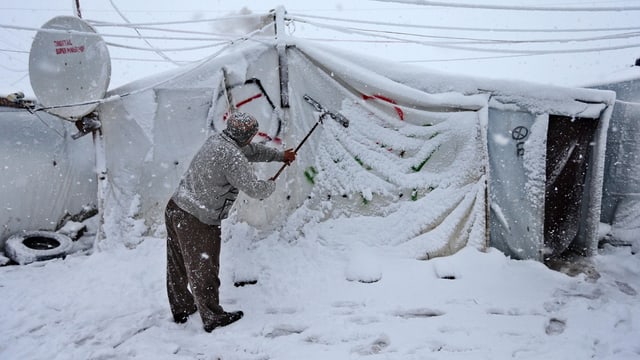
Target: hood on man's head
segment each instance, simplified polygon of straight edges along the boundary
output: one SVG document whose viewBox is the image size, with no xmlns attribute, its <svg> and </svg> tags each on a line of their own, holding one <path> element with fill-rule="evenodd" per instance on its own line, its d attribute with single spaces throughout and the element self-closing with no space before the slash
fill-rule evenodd
<svg viewBox="0 0 640 360">
<path fill-rule="evenodd" d="M 253 136 L 258 132 L 259 124 L 257 120 L 252 116 L 250 114 L 236 111 L 232 111 L 227 120 L 226 129 L 222 131 L 228 136 L 234 140 L 241 146 L 247 145 Z"/>
</svg>

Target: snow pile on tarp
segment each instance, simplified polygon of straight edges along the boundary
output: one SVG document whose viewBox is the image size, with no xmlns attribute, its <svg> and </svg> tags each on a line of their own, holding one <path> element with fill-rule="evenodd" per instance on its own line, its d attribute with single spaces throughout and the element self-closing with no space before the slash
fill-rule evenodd
<svg viewBox="0 0 640 360">
<path fill-rule="evenodd" d="M 298 49 L 289 52 L 290 91 L 293 120 L 289 128 L 296 138 L 301 138 L 318 119 L 312 108 L 302 100 L 302 95 L 307 94 L 351 120 L 347 129 L 331 119 L 324 120 L 321 134 L 316 134 L 307 148 L 301 149 L 300 160 L 288 173 L 288 178 L 303 179 L 307 181 L 308 194 L 301 208 L 290 215 L 284 230 L 291 236 L 320 221 L 348 222 L 352 231 L 337 238 L 324 239 L 329 242 L 354 242 L 374 226 L 376 237 L 363 240 L 371 245 L 397 245 L 411 256 L 426 257 L 451 254 L 471 241 L 476 247 L 484 246 L 484 165 L 486 158 L 480 112 L 463 108 L 461 104 L 478 110 L 487 99 L 481 96 L 465 96 L 456 93 L 437 96 L 421 93 L 364 69 L 336 59 L 324 58 L 320 66 Z M 250 211 L 241 211 L 241 218 L 250 218 Z M 281 200 L 277 198 L 267 200 L 272 206 Z M 293 187 L 288 187 L 282 195 L 289 196 Z M 254 209 L 260 204 L 253 204 L 245 209 Z"/>
</svg>

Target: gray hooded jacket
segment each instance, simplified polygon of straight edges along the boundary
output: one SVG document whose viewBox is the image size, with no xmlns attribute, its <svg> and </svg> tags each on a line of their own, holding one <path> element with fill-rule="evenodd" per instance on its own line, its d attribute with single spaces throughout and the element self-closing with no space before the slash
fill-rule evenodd
<svg viewBox="0 0 640 360">
<path fill-rule="evenodd" d="M 198 218 L 201 222 L 211 225 L 219 225 L 228 215 L 230 209 L 241 190 L 252 198 L 262 199 L 271 195 L 275 189 L 275 182 L 268 180 L 259 180 L 253 170 L 249 162 L 284 161 L 284 153 L 275 149 L 259 144 L 249 144 L 241 147 L 231 138 L 225 134 L 218 134 L 209 137 L 195 156 L 172 197 L 173 201 L 181 208 Z"/>
</svg>

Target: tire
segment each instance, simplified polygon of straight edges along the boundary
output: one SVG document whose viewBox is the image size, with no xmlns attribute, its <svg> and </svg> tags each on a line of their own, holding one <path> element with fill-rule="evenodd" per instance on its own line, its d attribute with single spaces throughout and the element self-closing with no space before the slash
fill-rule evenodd
<svg viewBox="0 0 640 360">
<path fill-rule="evenodd" d="M 66 256 L 73 244 L 71 239 L 67 236 L 63 234 L 47 231 L 25 231 L 9 237 L 5 244 L 5 254 L 12 260 L 21 265 L 28 264 L 37 261 L 47 260 Z"/>
</svg>

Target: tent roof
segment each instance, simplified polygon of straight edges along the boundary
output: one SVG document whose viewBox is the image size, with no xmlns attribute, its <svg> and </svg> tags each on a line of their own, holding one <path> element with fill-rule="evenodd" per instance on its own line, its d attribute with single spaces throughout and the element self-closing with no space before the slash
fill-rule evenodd
<svg viewBox="0 0 640 360">
<path fill-rule="evenodd" d="M 551 113 L 568 116 L 597 117 L 603 108 L 603 104 L 611 105 L 615 100 L 615 93 L 611 91 L 582 88 L 563 87 L 529 82 L 452 74 L 431 70 L 421 66 L 406 64 L 400 64 L 366 54 L 351 52 L 325 45 L 321 45 L 307 40 L 289 37 L 286 44 L 288 48 L 295 47 L 306 55 L 323 63 L 332 63 L 332 70 L 339 69 L 345 70 L 341 76 L 355 77 L 358 72 L 354 72 L 354 68 L 366 72 L 370 75 L 374 73 L 410 87 L 431 94 L 443 94 L 454 93 L 467 95 L 482 94 L 489 94 L 501 104 L 514 104 L 520 108 L 533 113 Z M 135 81 L 109 91 L 108 96 L 121 95 L 152 87 L 171 87 L 182 88 L 186 86 L 215 86 L 209 79 L 203 79 L 201 74 L 195 81 L 183 81 L 177 80 L 201 69 L 211 69 L 215 73 L 219 67 L 234 67 L 242 59 L 246 59 L 274 48 L 278 45 L 276 39 L 268 39 L 259 41 L 247 41 L 238 43 L 226 49 L 223 54 L 216 54 L 198 63 L 179 68 Z M 458 107 L 466 104 L 456 103 Z M 640 76 L 640 69 L 636 74 Z"/>
<path fill-rule="evenodd" d="M 628 82 L 640 80 L 640 66 L 630 66 L 629 68 L 609 74 L 606 78 L 604 78 L 600 81 L 587 84 L 584 84 L 584 86 L 593 87 L 605 86 L 606 85 L 618 83 Z"/>
</svg>

